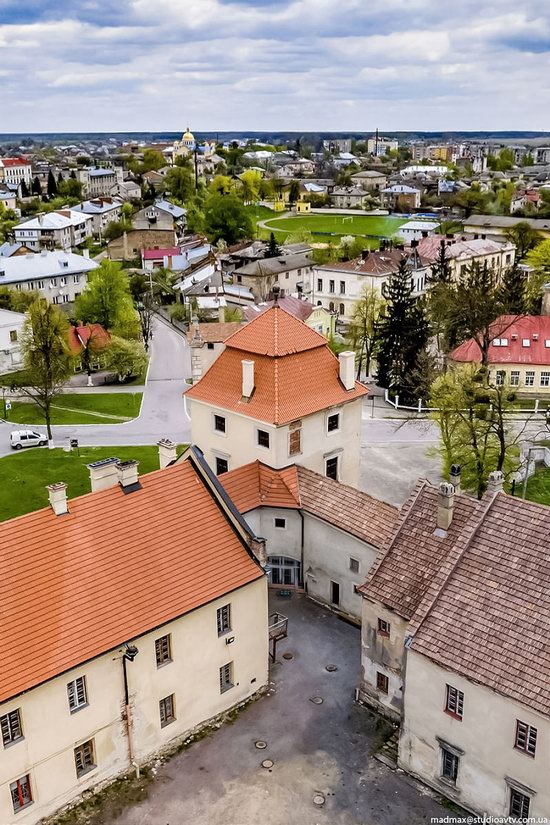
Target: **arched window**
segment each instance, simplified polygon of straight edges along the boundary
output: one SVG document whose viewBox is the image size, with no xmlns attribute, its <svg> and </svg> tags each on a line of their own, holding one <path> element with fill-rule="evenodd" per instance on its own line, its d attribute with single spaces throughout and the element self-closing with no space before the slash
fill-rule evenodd
<svg viewBox="0 0 550 825">
<path fill-rule="evenodd" d="M 331 301 L 329 304 L 329 309 L 330 311 L 334 311 L 334 302 Z"/>
<path fill-rule="evenodd" d="M 343 316 L 345 313 L 345 308 L 343 303 L 342 302 L 339 306 L 339 314 Z"/>
<path fill-rule="evenodd" d="M 317 302 L 317 306 L 322 306 L 322 301 L 318 300 Z"/>
</svg>

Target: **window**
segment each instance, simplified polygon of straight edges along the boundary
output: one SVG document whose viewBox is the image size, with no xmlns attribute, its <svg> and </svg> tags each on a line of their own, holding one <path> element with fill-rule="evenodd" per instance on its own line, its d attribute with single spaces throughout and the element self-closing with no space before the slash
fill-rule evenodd
<svg viewBox="0 0 550 825">
<path fill-rule="evenodd" d="M 328 415 L 327 420 L 327 430 L 330 434 L 330 432 L 339 431 L 339 413 Z"/>
<path fill-rule="evenodd" d="M 381 672 L 377 671 L 376 680 L 376 684 L 377 688 L 381 693 L 388 694 L 389 688 L 389 680 L 387 676 Z"/>
<path fill-rule="evenodd" d="M 0 717 L 0 724 L 2 736 L 2 740 L 4 747 L 13 743 L 23 738 L 20 710 L 16 709 Z"/>
<path fill-rule="evenodd" d="M 338 480 L 338 457 L 333 457 L 326 460 L 325 467 L 326 472 L 325 473 L 326 477 L 330 478 L 334 480 Z"/>
<path fill-rule="evenodd" d="M 258 445 L 268 449 L 270 445 L 270 437 L 268 432 L 261 430 L 257 430 L 257 441 Z"/>
<path fill-rule="evenodd" d="M 520 380 L 520 374 L 518 370 L 512 370 L 510 374 L 510 385 L 513 386 L 519 386 Z"/>
<path fill-rule="evenodd" d="M 339 283 L 340 289 L 340 293 L 341 295 L 345 295 L 346 290 L 345 289 L 345 281 L 340 281 L 340 285 Z"/>
<path fill-rule="evenodd" d="M 68 699 L 71 712 L 77 711 L 88 704 L 87 699 L 86 681 L 85 676 L 81 676 L 67 684 Z"/>
<path fill-rule="evenodd" d="M 16 813 L 20 810 L 31 804 L 33 800 L 32 795 L 29 775 L 24 776 L 10 784 L 10 790 L 14 812 Z"/>
<path fill-rule="evenodd" d="M 390 623 L 384 619 L 378 618 L 377 625 L 377 630 L 379 635 L 384 636 L 390 636 Z"/>
<path fill-rule="evenodd" d="M 94 743 L 92 739 L 74 749 L 75 762 L 77 777 L 80 777 L 96 767 L 94 756 Z"/>
<path fill-rule="evenodd" d="M 175 721 L 174 702 L 174 694 L 172 694 L 159 701 L 159 705 L 160 721 L 161 727 L 164 727 L 174 721 Z"/>
<path fill-rule="evenodd" d="M 74 275 L 73 278 L 73 283 L 79 283 L 80 281 L 80 275 Z"/>
<path fill-rule="evenodd" d="M 218 415 L 214 415 L 214 428 L 216 432 L 226 433 L 226 420 L 224 416 Z"/>
<path fill-rule="evenodd" d="M 331 595 L 330 597 L 331 603 L 337 606 L 340 604 L 340 586 L 338 582 L 331 581 L 330 586 L 331 584 Z"/>
<path fill-rule="evenodd" d="M 155 641 L 155 651 L 157 667 L 172 661 L 171 650 L 171 638 L 169 633 Z"/>
<path fill-rule="evenodd" d="M 545 348 L 550 348 L 550 339 L 545 339 Z"/>
<path fill-rule="evenodd" d="M 345 307 L 343 303 L 340 303 L 339 308 L 339 313 L 341 316 L 345 315 Z"/>
<path fill-rule="evenodd" d="M 230 631 L 231 629 L 231 608 L 230 604 L 218 608 L 217 613 L 217 627 L 218 637 Z"/>
<path fill-rule="evenodd" d="M 533 371 L 526 371 L 525 376 L 525 386 L 534 386 L 535 378 L 535 372 Z"/>
<path fill-rule="evenodd" d="M 240 275 L 236 275 L 236 279 L 237 283 L 241 283 L 242 281 L 242 276 Z"/>
<path fill-rule="evenodd" d="M 356 558 L 350 557 L 349 562 L 349 567 L 350 571 L 354 573 L 358 573 L 359 571 L 359 562 Z"/>
<path fill-rule="evenodd" d="M 333 280 L 329 280 L 329 293 L 333 294 L 334 292 L 335 294 L 335 281 Z"/>
<path fill-rule="evenodd" d="M 441 746 L 441 756 L 442 760 L 441 769 L 441 777 L 453 783 L 456 783 L 458 772 L 459 760 L 459 756 L 443 746 Z"/>
<path fill-rule="evenodd" d="M 318 292 L 322 292 L 323 290 L 323 280 L 320 278 L 318 278 L 317 281 L 317 290 Z"/>
<path fill-rule="evenodd" d="M 332 302 L 329 302 L 329 311 L 334 312 L 334 302 L 330 301 Z"/>
<path fill-rule="evenodd" d="M 219 671 L 220 693 L 224 693 L 225 692 L 233 687 L 233 661 L 220 667 Z"/>
<path fill-rule="evenodd" d="M 301 421 L 298 422 L 294 422 L 290 424 L 289 431 L 289 456 L 292 456 L 301 453 Z"/>
<path fill-rule="evenodd" d="M 499 386 L 503 386 L 505 381 L 505 371 L 499 369 L 496 373 L 496 385 Z"/>
<path fill-rule="evenodd" d="M 212 350 L 214 350 L 214 343 L 212 342 L 207 342 L 207 349 Z"/>
<path fill-rule="evenodd" d="M 459 719 L 463 719 L 464 694 L 463 692 L 447 684 L 446 689 L 446 698 L 445 711 Z"/>
<path fill-rule="evenodd" d="M 526 819 L 529 817 L 530 803 L 530 797 L 514 788 L 511 788 L 510 793 L 510 797 L 509 816 L 521 819 Z"/>
<path fill-rule="evenodd" d="M 505 347 L 508 346 L 508 338 L 502 338 L 501 337 L 500 342 L 501 347 Z"/>
<path fill-rule="evenodd" d="M 10 338 L 10 342 L 13 343 L 17 342 L 18 338 L 18 335 L 16 330 L 10 330 L 9 334 Z"/>
<path fill-rule="evenodd" d="M 537 734 L 537 728 L 517 720 L 516 729 L 515 743 L 514 747 L 534 757 L 536 752 Z"/>
<path fill-rule="evenodd" d="M 541 371 L 540 382 L 540 386 L 542 387 L 546 387 L 550 386 L 550 371 Z"/>
<path fill-rule="evenodd" d="M 219 475 L 228 472 L 228 460 L 224 458 L 216 457 L 216 474 Z"/>
<path fill-rule="evenodd" d="M 529 338 L 526 338 L 522 339 L 522 346 L 525 347 L 530 347 L 531 343 L 530 339 Z"/>
<path fill-rule="evenodd" d="M 274 522 L 274 524 L 275 528 L 280 529 L 286 529 L 286 518 L 279 517 L 275 517 Z"/>
</svg>

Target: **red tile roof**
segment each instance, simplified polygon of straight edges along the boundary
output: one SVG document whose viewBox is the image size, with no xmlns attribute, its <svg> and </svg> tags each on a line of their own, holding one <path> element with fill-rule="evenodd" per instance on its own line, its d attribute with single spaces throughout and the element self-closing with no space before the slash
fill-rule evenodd
<svg viewBox="0 0 550 825">
<path fill-rule="evenodd" d="M 30 162 L 25 159 L 21 157 L 15 158 L 0 158 L 0 163 L 5 167 L 12 167 L 24 165 L 27 166 L 31 166 Z"/>
<path fill-rule="evenodd" d="M 257 460 L 220 476 L 220 481 L 239 510 L 243 514 L 262 505 L 293 509 L 299 509 L 300 503 L 297 469 L 295 465 L 278 471 L 266 466 Z"/>
<path fill-rule="evenodd" d="M 69 346 L 73 353 L 79 355 L 92 336 L 92 341 L 91 348 L 97 351 L 108 345 L 111 339 L 110 334 L 98 323 L 78 326 L 70 326 L 69 331 Z"/>
<path fill-rule="evenodd" d="M 147 249 L 142 250 L 142 256 L 144 260 L 156 260 L 161 259 L 165 257 L 170 257 L 179 256 L 181 253 L 179 247 L 168 247 L 170 248 Z"/>
<path fill-rule="evenodd" d="M 501 364 L 550 365 L 550 316 L 525 316 L 503 315 L 498 318 L 491 327 L 491 338 L 498 340 L 506 339 L 505 346 L 495 345 L 494 339 L 489 347 L 489 364 Z M 450 358 L 457 362 L 481 362 L 481 350 L 475 339 L 469 339 L 461 344 L 451 353 Z M 523 346 L 524 338 L 529 340 L 529 346 Z"/>
<path fill-rule="evenodd" d="M 280 425 L 335 405 L 342 404 L 365 396 L 369 391 L 357 381 L 353 390 L 347 392 L 339 380 L 339 361 L 330 350 L 324 337 L 276 305 L 224 341 L 227 347 L 199 382 L 186 392 L 186 397 L 207 403 L 222 409 L 237 411 L 254 419 Z M 250 399 L 242 399 L 242 360 L 254 360 L 255 391 Z"/>
<path fill-rule="evenodd" d="M 118 646 L 265 575 L 248 552 L 190 459 L 141 477 L 141 489 L 125 494 L 118 486 L 70 500 L 68 515 L 55 516 L 50 507 L 0 524 L 0 558 L 3 566 L 0 578 L 1 631 L 0 702 Z"/>
<path fill-rule="evenodd" d="M 278 298 L 278 304 L 287 312 L 305 322 L 309 317 L 315 308 L 311 302 L 291 296 L 284 295 Z M 247 321 L 252 321 L 275 304 L 274 299 L 261 304 L 256 304 L 249 306 L 244 309 L 244 314 Z"/>
</svg>

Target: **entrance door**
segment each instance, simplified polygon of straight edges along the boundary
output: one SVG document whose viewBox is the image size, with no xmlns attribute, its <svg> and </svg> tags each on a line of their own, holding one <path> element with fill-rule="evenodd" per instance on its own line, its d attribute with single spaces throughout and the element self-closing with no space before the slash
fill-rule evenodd
<svg viewBox="0 0 550 825">
<path fill-rule="evenodd" d="M 290 558 L 281 556 L 269 556 L 268 563 L 271 569 L 271 582 L 273 585 L 286 586 L 299 586 L 300 582 L 300 562 Z"/>
<path fill-rule="evenodd" d="M 335 605 L 340 605 L 340 586 L 338 582 L 331 581 L 331 602 Z"/>
</svg>

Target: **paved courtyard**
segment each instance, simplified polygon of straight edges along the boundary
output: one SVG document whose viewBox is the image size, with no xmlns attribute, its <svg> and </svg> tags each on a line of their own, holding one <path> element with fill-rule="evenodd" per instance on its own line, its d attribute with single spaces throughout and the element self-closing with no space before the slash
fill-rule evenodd
<svg viewBox="0 0 550 825">
<path fill-rule="evenodd" d="M 146 800 L 126 809 L 116 820 L 116 825 L 276 825 L 357 825 L 419 825 L 436 816 L 444 816 L 448 811 L 404 775 L 394 773 L 371 757 L 372 750 L 380 743 L 385 724 L 353 702 L 353 690 L 358 681 L 360 638 L 359 631 L 296 593 L 290 601 L 272 595 L 272 608 L 289 615 L 289 638 L 279 644 L 276 663 L 272 668 L 273 692 L 247 708 L 237 719 L 179 754 L 159 768 Z M 316 807 L 312 798 L 319 792 L 327 798 L 323 807 Z M 259 751 L 255 746 L 256 740 L 265 740 L 268 748 Z M 260 766 L 263 759 L 273 760 L 271 771 Z M 339 670 L 329 674 L 324 667 L 334 663 Z M 322 696 L 323 704 L 315 705 L 309 699 Z M 291 661 L 281 658 L 284 652 L 293 652 Z"/>
</svg>

